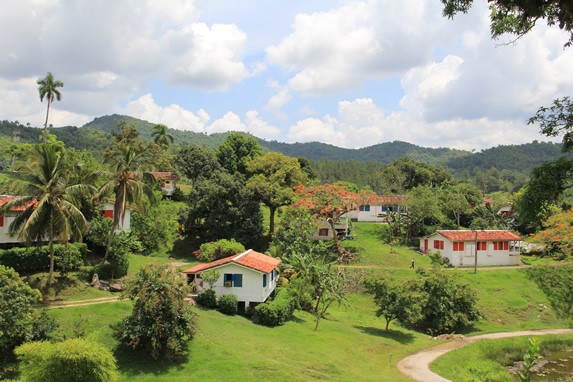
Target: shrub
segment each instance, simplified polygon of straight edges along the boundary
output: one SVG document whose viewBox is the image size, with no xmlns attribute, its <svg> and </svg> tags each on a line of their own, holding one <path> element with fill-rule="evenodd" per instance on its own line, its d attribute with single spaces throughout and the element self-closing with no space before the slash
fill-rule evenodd
<svg viewBox="0 0 573 382">
<path fill-rule="evenodd" d="M 49 253 L 47 245 L 40 247 L 16 247 L 8 249 L 0 250 L 0 264 L 13 268 L 19 273 L 28 273 L 42 271 L 47 271 L 49 268 Z M 83 265 L 83 260 L 87 251 L 87 246 L 83 243 L 69 243 L 66 248 L 64 245 L 58 244 L 54 246 L 55 254 L 55 270 L 76 271 Z"/>
<path fill-rule="evenodd" d="M 201 245 L 199 250 L 200 254 L 199 259 L 205 261 L 212 261 L 234 255 L 245 251 L 245 247 L 233 239 L 229 240 L 225 239 L 222 239 L 215 242 L 205 243 Z"/>
<path fill-rule="evenodd" d="M 211 289 L 210 289 L 202 291 L 198 294 L 195 300 L 200 305 L 207 308 L 213 309 L 217 307 L 217 300 L 215 291 Z"/>
<path fill-rule="evenodd" d="M 232 294 L 223 294 L 219 299 L 217 304 L 219 312 L 230 315 L 235 315 L 238 310 L 238 301 L 236 296 Z"/>
<path fill-rule="evenodd" d="M 295 306 L 294 302 L 287 289 L 281 289 L 272 301 L 258 305 L 255 309 L 255 318 L 256 322 L 262 325 L 273 327 L 282 325 L 293 317 Z"/>
<path fill-rule="evenodd" d="M 101 263 L 94 266 L 93 267 L 89 275 L 89 279 L 91 282 L 91 278 L 92 280 L 94 274 L 97 274 L 99 279 L 102 280 L 108 280 L 112 278 L 112 268 L 111 264 L 108 263 L 102 264 Z"/>
</svg>

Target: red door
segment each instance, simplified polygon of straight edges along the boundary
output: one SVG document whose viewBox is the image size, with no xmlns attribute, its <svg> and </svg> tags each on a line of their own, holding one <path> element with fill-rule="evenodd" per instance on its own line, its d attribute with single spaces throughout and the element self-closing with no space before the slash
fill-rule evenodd
<svg viewBox="0 0 573 382">
<path fill-rule="evenodd" d="M 428 239 L 425 239 L 424 242 L 424 253 L 427 253 L 428 251 Z"/>
</svg>

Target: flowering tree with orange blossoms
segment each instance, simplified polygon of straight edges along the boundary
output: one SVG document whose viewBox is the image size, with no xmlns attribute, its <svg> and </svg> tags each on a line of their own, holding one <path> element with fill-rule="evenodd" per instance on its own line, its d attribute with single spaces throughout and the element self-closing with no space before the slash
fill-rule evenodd
<svg viewBox="0 0 573 382">
<path fill-rule="evenodd" d="M 333 234 L 333 239 L 337 245 L 338 239 L 336 232 L 335 225 L 344 214 L 357 209 L 360 203 L 369 200 L 365 191 L 361 194 L 350 191 L 342 183 L 334 183 L 332 184 L 314 185 L 310 186 L 300 185 L 294 189 L 298 199 L 293 203 L 293 207 L 300 207 L 309 210 L 313 217 L 322 220 L 327 221 Z M 371 193 L 372 197 L 375 194 Z"/>
<path fill-rule="evenodd" d="M 573 210 L 569 210 L 552 216 L 542 225 L 546 228 L 531 237 L 529 241 L 541 244 L 545 246 L 547 252 L 553 256 L 563 260 L 565 257 L 573 255 Z"/>
</svg>

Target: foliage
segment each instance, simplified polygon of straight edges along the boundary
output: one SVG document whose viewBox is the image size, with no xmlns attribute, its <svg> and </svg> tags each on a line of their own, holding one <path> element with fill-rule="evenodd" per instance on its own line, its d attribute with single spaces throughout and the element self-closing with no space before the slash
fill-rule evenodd
<svg viewBox="0 0 573 382">
<path fill-rule="evenodd" d="M 93 340 L 86 338 L 73 338 L 59 343 L 41 342 L 33 342 L 19 346 L 15 351 L 21 363 L 20 367 L 22 380 L 33 382 L 109 382 L 117 380 L 117 368 L 115 358 L 109 349 Z"/>
<path fill-rule="evenodd" d="M 245 186 L 254 196 L 269 208 L 270 212 L 269 235 L 271 239 L 274 233 L 275 217 L 275 213 L 279 207 L 291 204 L 295 198 L 294 187 L 306 181 L 306 177 L 302 171 L 299 162 L 296 158 L 291 158 L 276 152 L 272 152 L 252 159 L 246 163 L 247 172 L 250 176 Z"/>
<path fill-rule="evenodd" d="M 213 286 L 221 276 L 220 272 L 215 269 L 211 269 L 204 271 L 201 276 L 203 281 L 208 284 L 209 288 L 209 289 L 213 289 Z"/>
<path fill-rule="evenodd" d="M 559 317 L 569 320 L 573 320 L 573 266 L 567 265 L 563 266 L 555 267 L 531 268 L 526 270 L 528 278 L 533 280 L 538 284 L 541 289 L 547 296 L 553 308 Z"/>
<path fill-rule="evenodd" d="M 133 310 L 130 316 L 121 321 L 116 330 L 116 335 L 121 343 L 134 349 L 140 349 L 155 359 L 179 360 L 185 355 L 187 340 L 192 337 L 195 329 L 195 315 L 189 303 L 183 300 L 187 293 L 187 288 L 183 279 L 177 270 L 167 265 L 156 266 L 151 263 L 143 267 L 128 283 L 122 295 L 133 301 Z"/>
<path fill-rule="evenodd" d="M 479 312 L 476 306 L 477 299 L 474 291 L 465 283 L 461 282 L 456 274 L 437 270 L 431 271 L 417 270 L 419 276 L 411 286 L 412 290 L 423 296 L 419 303 L 422 314 L 419 318 L 405 322 L 406 325 L 435 334 L 447 333 L 461 329 L 479 320 Z"/>
<path fill-rule="evenodd" d="M 97 215 L 90 220 L 89 225 L 89 229 L 85 239 L 91 246 L 91 248 L 104 249 L 106 245 L 109 238 L 110 233 L 113 226 L 113 219 L 107 218 L 103 216 Z"/>
<path fill-rule="evenodd" d="M 282 325 L 291 319 L 292 319 L 295 307 L 295 305 L 292 297 L 287 289 L 284 288 L 279 290 L 272 300 L 258 305 L 255 309 L 255 318 L 256 322 L 262 325 L 273 327 Z"/>
<path fill-rule="evenodd" d="M 175 157 L 175 162 L 180 172 L 185 176 L 191 180 L 193 187 L 199 178 L 209 178 L 212 172 L 220 170 L 220 166 L 213 150 L 204 146 L 194 145 L 189 145 L 181 148 L 177 153 Z"/>
<path fill-rule="evenodd" d="M 9 267 L 14 268 L 17 272 L 26 273 L 49 270 L 49 265 L 46 260 L 50 255 L 49 246 L 43 246 L 41 247 L 15 247 L 7 249 L 0 249 L 0 264 Z M 61 271 L 73 271 L 77 270 L 83 265 L 83 261 L 86 254 L 87 248 L 84 243 L 71 243 L 67 245 L 54 245 L 54 268 Z"/>
<path fill-rule="evenodd" d="M 215 290 L 211 289 L 207 289 L 200 292 L 198 294 L 195 300 L 196 300 L 197 304 L 207 308 L 213 309 L 217 307 L 217 299 Z"/>
<path fill-rule="evenodd" d="M 543 252 L 550 255 L 555 258 L 562 260 L 573 255 L 573 210 L 569 210 L 551 216 L 547 221 L 543 223 L 544 228 L 527 240 L 533 243 L 542 245 L 544 248 Z"/>
<path fill-rule="evenodd" d="M 18 274 L 11 268 L 0 265 L 0 360 L 8 355 L 14 347 L 19 345 L 25 342 L 44 339 L 49 331 L 53 329 L 55 325 L 52 319 L 46 315 L 44 311 L 34 309 L 32 305 L 39 301 L 41 296 L 38 290 L 32 288 L 26 283 L 21 280 Z"/>
<path fill-rule="evenodd" d="M 111 266 L 111 278 L 120 278 L 128 274 L 127 273 L 129 268 L 129 256 L 133 249 L 133 240 L 130 235 L 123 232 L 119 234 L 115 235 L 112 245 L 109 251 L 108 260 Z"/>
<path fill-rule="evenodd" d="M 410 197 L 405 203 L 408 210 L 408 217 L 410 225 L 408 231 L 408 238 L 415 236 L 425 235 L 429 233 L 428 224 L 435 224 L 444 220 L 443 215 L 441 210 L 437 193 L 431 188 L 427 186 L 418 186 L 411 190 Z"/>
<path fill-rule="evenodd" d="M 558 0 L 539 1 L 523 0 L 500 0 L 490 3 L 490 10 L 491 30 L 492 38 L 497 39 L 506 34 L 511 34 L 520 38 L 531 30 L 539 19 L 545 20 L 549 26 L 555 25 L 569 34 L 569 39 L 565 46 L 570 46 L 573 42 L 573 10 L 569 2 Z M 460 12 L 466 13 L 472 6 L 474 0 L 442 0 L 444 7 L 443 12 L 445 16 L 451 17 Z"/>
<path fill-rule="evenodd" d="M 217 150 L 216 154 L 219 164 L 227 171 L 231 174 L 239 173 L 245 175 L 247 172 L 247 163 L 251 160 L 262 155 L 263 154 L 263 150 L 256 140 L 251 136 L 235 132 L 231 132 L 220 145 Z"/>
<path fill-rule="evenodd" d="M 166 147 L 174 143 L 174 138 L 168 131 L 169 128 L 163 124 L 158 124 L 153 127 L 152 138 L 153 142 L 161 147 Z"/>
<path fill-rule="evenodd" d="M 177 220 L 179 212 L 185 205 L 184 203 L 179 203 L 168 200 L 164 200 L 154 205 L 148 205 L 146 214 L 135 211 L 131 216 L 132 222 L 131 226 L 132 230 L 131 235 L 142 244 L 143 248 L 142 253 L 146 255 L 162 256 L 168 254 L 173 248 L 174 243 L 178 238 L 178 232 L 179 224 Z"/>
<path fill-rule="evenodd" d="M 217 302 L 217 307 L 220 312 L 226 314 L 231 315 L 235 315 L 238 310 L 238 302 L 237 297 L 233 294 L 222 294 L 219 298 Z"/>
<path fill-rule="evenodd" d="M 377 317 L 383 316 L 386 321 L 385 329 L 387 332 L 391 321 L 396 320 L 403 322 L 415 322 L 419 320 L 422 314 L 419 302 L 422 300 L 422 296 L 411 289 L 405 287 L 401 284 L 385 279 L 367 279 L 364 283 L 366 290 L 374 296 L 374 301 L 378 309 L 376 312 Z"/>
<path fill-rule="evenodd" d="M 199 259 L 208 262 L 231 256 L 241 253 L 245 251 L 245 247 L 240 243 L 232 239 L 229 240 L 225 239 L 221 239 L 215 242 L 205 243 L 200 246 L 199 252 L 200 254 Z"/>
<path fill-rule="evenodd" d="M 77 195 L 91 190 L 90 186 L 83 184 L 70 184 L 68 179 L 69 173 L 66 166 L 66 154 L 61 143 L 50 140 L 34 146 L 27 156 L 25 161 L 19 162 L 16 167 L 17 173 L 16 187 L 20 194 L 25 196 L 19 197 L 3 205 L 0 209 L 0 215 L 15 209 L 21 209 L 9 226 L 9 231 L 28 243 L 48 241 L 50 263 L 47 287 L 51 284 L 54 268 L 54 242 L 59 241 L 66 244 L 69 239 L 80 240 L 87 229 L 87 221 L 77 206 Z"/>
<path fill-rule="evenodd" d="M 540 346 L 539 339 L 535 337 L 528 338 L 528 349 L 524 355 L 523 362 L 523 371 L 518 373 L 519 379 L 520 382 L 531 382 L 531 377 L 532 369 L 537 365 L 540 357 Z"/>
<path fill-rule="evenodd" d="M 47 109 L 45 122 L 44 126 L 44 130 L 43 141 L 45 142 L 47 138 L 48 121 L 50 106 L 55 100 L 60 101 L 61 99 L 61 91 L 57 88 L 63 87 L 64 83 L 58 80 L 56 80 L 51 72 L 48 72 L 46 77 L 42 78 L 37 81 L 39 95 L 41 102 L 46 98 L 47 102 Z"/>
</svg>

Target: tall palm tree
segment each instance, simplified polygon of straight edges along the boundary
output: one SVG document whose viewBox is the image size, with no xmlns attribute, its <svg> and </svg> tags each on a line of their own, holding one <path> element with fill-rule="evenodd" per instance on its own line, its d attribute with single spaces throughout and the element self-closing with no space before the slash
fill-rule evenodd
<svg viewBox="0 0 573 382">
<path fill-rule="evenodd" d="M 39 85 L 38 89 L 41 102 L 46 98 L 48 103 L 44 129 L 43 140 L 45 142 L 47 138 L 48 119 L 49 115 L 50 107 L 51 103 L 55 100 L 60 101 L 61 99 L 61 92 L 57 89 L 64 86 L 63 82 L 56 80 L 51 72 L 48 72 L 46 77 L 38 80 L 37 83 Z"/>
<path fill-rule="evenodd" d="M 114 205 L 114 209 L 113 224 L 108 241 L 105 254 L 102 262 L 106 261 L 115 234 L 120 224 L 124 221 L 127 206 L 133 206 L 141 209 L 145 208 L 144 199 L 145 194 L 151 201 L 155 201 L 155 197 L 152 186 L 155 180 L 152 174 L 146 171 L 151 169 L 151 158 L 145 146 L 134 144 L 116 142 L 106 151 L 105 160 L 111 170 L 109 180 L 103 184 L 98 193 L 98 199 L 113 192 L 115 198 Z"/>
<path fill-rule="evenodd" d="M 155 143 L 160 146 L 164 147 L 168 146 L 174 142 L 173 136 L 168 133 L 168 127 L 163 124 L 158 124 L 153 127 L 152 137 L 154 142 Z"/>
<path fill-rule="evenodd" d="M 68 184 L 65 163 L 65 152 L 62 146 L 49 142 L 44 142 L 33 147 L 24 160 L 16 164 L 17 171 L 15 185 L 22 196 L 7 203 L 0 209 L 0 214 L 10 211 L 21 211 L 15 217 L 9 228 L 11 233 L 28 243 L 48 241 L 50 261 L 47 288 L 51 285 L 54 269 L 54 245 L 55 241 L 67 243 L 69 239 L 81 240 L 82 235 L 88 230 L 87 221 L 76 205 L 75 195 L 90 191 L 89 187 L 82 184 Z"/>
</svg>

